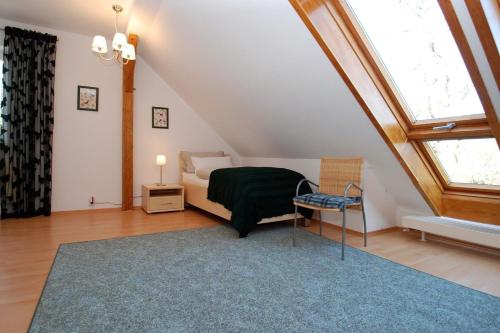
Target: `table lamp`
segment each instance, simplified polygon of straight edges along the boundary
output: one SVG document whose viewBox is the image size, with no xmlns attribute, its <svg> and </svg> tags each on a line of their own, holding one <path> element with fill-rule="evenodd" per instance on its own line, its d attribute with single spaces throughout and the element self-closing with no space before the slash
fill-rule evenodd
<svg viewBox="0 0 500 333">
<path fill-rule="evenodd" d="M 160 165 L 160 181 L 159 185 L 163 185 L 162 178 L 162 169 L 165 164 L 166 166 L 166 156 L 164 155 L 157 155 L 156 158 L 156 163 L 159 167 Z"/>
</svg>

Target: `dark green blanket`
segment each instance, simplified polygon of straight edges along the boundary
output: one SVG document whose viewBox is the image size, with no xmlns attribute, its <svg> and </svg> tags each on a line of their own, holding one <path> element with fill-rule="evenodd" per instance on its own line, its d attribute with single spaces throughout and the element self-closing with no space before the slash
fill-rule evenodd
<svg viewBox="0 0 500 333">
<path fill-rule="evenodd" d="M 294 212 L 293 198 L 295 195 L 296 187 L 301 179 L 305 178 L 302 174 L 288 169 L 265 167 L 239 167 L 237 168 L 227 168 L 214 170 L 210 176 L 208 191 L 208 199 L 221 204 L 232 212 L 231 223 L 239 232 L 241 237 L 245 237 L 261 219 L 289 214 Z M 311 193 L 311 189 L 308 184 L 302 184 L 300 194 Z M 300 209 L 301 214 L 308 218 L 312 217 L 312 211 L 305 209 Z"/>
</svg>

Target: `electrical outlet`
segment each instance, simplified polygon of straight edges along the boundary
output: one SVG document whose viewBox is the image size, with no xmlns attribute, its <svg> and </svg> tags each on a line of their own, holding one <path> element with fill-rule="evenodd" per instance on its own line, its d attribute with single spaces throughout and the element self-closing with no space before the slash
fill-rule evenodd
<svg viewBox="0 0 500 333">
<path fill-rule="evenodd" d="M 90 205 L 94 205 L 95 204 L 95 200 L 94 196 L 91 196 L 89 202 Z"/>
</svg>

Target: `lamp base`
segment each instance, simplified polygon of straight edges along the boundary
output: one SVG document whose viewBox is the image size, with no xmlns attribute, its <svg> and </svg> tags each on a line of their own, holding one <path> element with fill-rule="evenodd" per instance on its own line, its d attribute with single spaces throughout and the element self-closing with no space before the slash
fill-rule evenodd
<svg viewBox="0 0 500 333">
<path fill-rule="evenodd" d="M 163 180 L 162 176 L 163 172 L 162 173 L 163 165 L 160 165 L 160 182 L 155 185 L 159 185 L 159 186 L 163 185 Z"/>
</svg>

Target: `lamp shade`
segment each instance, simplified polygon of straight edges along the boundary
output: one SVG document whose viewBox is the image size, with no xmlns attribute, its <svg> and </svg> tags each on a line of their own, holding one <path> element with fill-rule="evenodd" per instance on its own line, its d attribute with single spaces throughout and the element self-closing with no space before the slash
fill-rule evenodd
<svg viewBox="0 0 500 333">
<path fill-rule="evenodd" d="M 108 52 L 107 45 L 105 37 L 100 35 L 96 35 L 93 39 L 92 48 L 93 51 L 99 53 L 106 53 Z"/>
<path fill-rule="evenodd" d="M 115 33 L 112 43 L 112 46 L 114 50 L 116 50 L 121 51 L 127 44 L 127 40 L 126 36 L 122 33 L 117 33 L 119 32 Z"/>
<path fill-rule="evenodd" d="M 135 54 L 135 49 L 133 45 L 129 43 L 128 42 L 124 48 L 123 47 L 122 54 L 122 58 L 125 59 L 130 60 L 134 60 L 136 59 Z"/>
<path fill-rule="evenodd" d="M 166 156 L 164 155 L 157 155 L 156 158 L 156 164 L 159 166 L 164 166 L 166 163 Z"/>
</svg>

